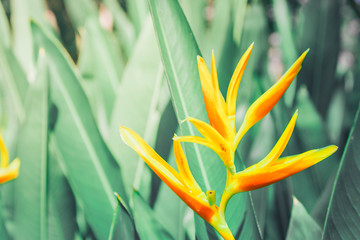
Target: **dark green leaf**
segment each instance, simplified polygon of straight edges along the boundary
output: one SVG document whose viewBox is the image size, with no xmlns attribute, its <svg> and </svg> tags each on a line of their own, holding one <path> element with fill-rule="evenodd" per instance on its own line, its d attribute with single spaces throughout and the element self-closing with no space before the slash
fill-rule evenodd
<svg viewBox="0 0 360 240">
<path fill-rule="evenodd" d="M 144 200 L 137 191 L 134 191 L 132 200 L 133 202 L 133 210 L 136 228 L 141 239 L 147 240 L 158 239 L 174 239 L 168 231 L 164 227 L 155 216 L 153 211 Z"/>
<path fill-rule="evenodd" d="M 358 224 L 360 221 L 360 205 L 357 203 L 360 198 L 360 189 L 359 185 L 360 177 L 360 150 L 359 146 L 360 138 L 360 105 L 359 105 L 354 124 L 348 139 L 341 161 L 336 178 L 326 218 L 322 239 L 337 239 L 335 240 L 355 239 L 360 236 L 360 225 Z"/>
</svg>

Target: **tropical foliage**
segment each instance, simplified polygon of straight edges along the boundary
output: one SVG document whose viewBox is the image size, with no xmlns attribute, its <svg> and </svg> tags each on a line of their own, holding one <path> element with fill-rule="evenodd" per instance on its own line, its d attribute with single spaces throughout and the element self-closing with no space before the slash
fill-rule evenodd
<svg viewBox="0 0 360 240">
<path fill-rule="evenodd" d="M 360 127 L 359 111 L 360 89 L 360 30 L 360 6 L 358 1 L 236 0 L 77 0 L 2 0 L 0 6 L 0 150 L 1 155 L 0 182 L 0 239 L 221 239 L 220 222 L 210 220 L 208 212 L 218 214 L 217 205 L 234 239 L 356 239 L 360 234 L 360 186 L 360 161 L 359 157 Z M 223 191 L 230 192 L 224 208 L 221 202 Z M 123 139 L 141 155 L 145 161 L 122 140 L 119 130 L 120 125 Z M 310 167 L 336 150 L 335 144 L 339 149 L 325 160 Z M 191 208 L 203 214 L 195 215 Z M 317 152 L 303 152 L 324 148 Z"/>
</svg>

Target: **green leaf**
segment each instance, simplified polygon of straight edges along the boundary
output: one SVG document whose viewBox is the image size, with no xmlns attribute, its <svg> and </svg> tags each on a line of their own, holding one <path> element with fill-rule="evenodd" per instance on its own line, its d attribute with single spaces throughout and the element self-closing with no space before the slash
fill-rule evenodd
<svg viewBox="0 0 360 240">
<path fill-rule="evenodd" d="M 175 239 L 171 235 L 159 221 L 153 211 L 140 195 L 137 191 L 134 191 L 132 200 L 133 202 L 133 210 L 136 228 L 141 239 L 150 239 L 148 240 L 157 239 Z"/>
<path fill-rule="evenodd" d="M 138 164 L 143 166 L 143 160 L 139 158 L 135 151 L 125 144 L 121 139 L 119 132 L 120 124 L 132 129 L 142 136 L 146 135 L 145 139 L 151 146 L 155 146 L 156 134 L 160 116 L 156 108 L 158 101 L 160 97 L 159 92 L 163 75 L 163 70 L 161 66 L 160 57 L 159 53 L 156 48 L 156 41 L 153 29 L 151 25 L 151 21 L 147 21 L 133 51 L 133 53 L 125 69 L 122 80 L 117 92 L 117 98 L 114 107 L 111 123 L 111 129 L 108 143 L 123 171 L 125 185 L 128 193 L 131 194 L 138 166 Z M 142 174 L 146 177 L 150 178 L 150 172 L 148 168 L 143 168 Z"/>
<path fill-rule="evenodd" d="M 325 1 L 327 2 L 313 0 L 308 2 L 302 9 L 305 19 L 301 31 L 302 35 L 297 38 L 300 49 L 305 49 L 310 48 L 311 50 L 307 56 L 306 62 L 304 61 L 302 70 L 299 74 L 299 79 L 303 80 L 309 89 L 310 95 L 313 100 L 316 107 L 322 116 L 325 116 L 331 98 L 336 88 L 336 69 L 340 47 L 340 29 L 341 19 L 340 15 L 341 3 L 336 0 Z"/>
<path fill-rule="evenodd" d="M 136 31 L 137 35 L 139 34 L 142 28 L 148 14 L 149 10 L 149 8 L 146 0 L 128 0 L 127 2 L 126 0 L 127 11 L 128 9 L 129 16 L 133 24 Z"/>
<path fill-rule="evenodd" d="M 64 3 L 68 14 L 71 20 L 71 22 L 75 29 L 79 30 L 79 28 L 84 27 L 85 23 L 88 18 L 94 17 L 98 17 L 98 10 L 96 4 L 94 0 L 79 0 L 75 1 L 69 0 L 65 0 Z"/>
<path fill-rule="evenodd" d="M 7 48 L 10 48 L 11 44 L 11 40 L 10 29 L 9 23 L 4 9 L 1 1 L 0 3 L 0 36 L 2 36 L 0 40 L 0 44 Z"/>
<path fill-rule="evenodd" d="M 24 104 L 27 91 L 29 85 L 25 74 L 16 58 L 13 53 L 11 49 L 4 48 L 0 45 L 0 71 L 2 74 L 3 83 L 3 88 L 6 89 L 5 95 L 11 99 L 11 105 L 14 110 L 16 117 L 17 121 L 23 121 L 25 117 L 25 108 Z"/>
<path fill-rule="evenodd" d="M 346 99 L 345 92 L 340 89 L 336 91 L 332 97 L 331 102 L 329 105 L 329 107 L 326 120 L 328 132 L 329 132 L 329 136 L 332 142 L 336 144 L 340 144 L 341 136 L 343 128 L 343 126 L 346 114 L 346 108 L 345 103 Z"/>
<path fill-rule="evenodd" d="M 60 165 L 65 161 L 61 159 L 61 155 L 54 144 L 54 136 L 52 135 L 49 140 L 49 144 L 48 149 L 49 153 L 48 168 L 49 177 L 48 186 L 48 239 L 57 239 L 61 240 L 74 239 L 75 233 L 77 230 L 75 197 L 64 174 L 65 166 Z"/>
<path fill-rule="evenodd" d="M 44 27 L 49 27 L 50 25 L 46 18 L 45 12 L 46 12 L 45 2 L 41 0 L 15 0 L 10 2 L 11 4 L 11 24 L 13 32 L 14 38 L 14 51 L 16 56 L 24 70 L 28 73 L 32 73 L 34 70 L 35 61 L 34 63 L 34 51 L 33 47 L 31 31 L 30 26 L 30 19 L 33 19 L 40 23 Z"/>
<path fill-rule="evenodd" d="M 97 237 L 102 239 L 107 238 L 111 223 L 113 212 L 116 206 L 116 201 L 113 196 L 114 191 L 118 192 L 125 196 L 124 189 L 122 185 L 122 179 L 119 168 L 102 139 L 90 110 L 89 104 L 83 91 L 79 83 L 80 76 L 71 60 L 58 41 L 32 21 L 32 29 L 35 45 L 43 47 L 49 56 L 48 61 L 51 79 L 50 86 L 50 93 L 51 99 L 57 110 L 57 118 L 53 128 L 54 143 L 58 149 L 71 186 L 77 197 L 84 209 L 87 220 L 92 228 Z M 131 231 L 131 227 L 123 226 L 123 231 Z"/>
<path fill-rule="evenodd" d="M 235 43 L 239 46 L 241 41 L 243 30 L 243 28 L 245 20 L 247 3 L 248 3 L 248 0 L 239 0 L 235 5 L 234 9 L 236 14 L 234 14 L 234 21 L 233 38 Z"/>
<path fill-rule="evenodd" d="M 199 119 L 203 120 L 207 119 L 197 67 L 196 56 L 201 54 L 192 32 L 181 8 L 176 0 L 167 1 L 165 0 L 158 1 L 150 0 L 150 6 L 159 43 L 163 62 L 168 78 L 169 87 L 172 95 L 172 102 L 179 122 L 190 116 Z M 212 189 L 220 193 L 223 191 L 226 178 L 225 173 L 225 168 L 222 163 L 215 154 L 204 147 L 200 147 L 194 144 L 186 144 L 186 153 L 189 160 L 189 164 L 194 176 L 204 191 Z M 253 239 L 259 238 L 259 234 L 255 220 L 253 209 L 247 194 L 240 194 L 230 201 L 227 211 L 230 215 L 227 219 L 231 229 L 236 232 L 241 225 L 246 224 L 240 236 Z M 205 222 L 195 215 L 196 229 L 196 234 L 199 239 L 207 239 L 210 237 L 217 237 L 212 227 L 207 228 Z M 180 125 L 182 134 L 187 135 L 196 135 L 195 129 L 188 121 Z M 249 214 L 244 213 L 250 208 Z"/>
<path fill-rule="evenodd" d="M 21 166 L 16 184 L 15 213 L 15 225 L 18 230 L 15 233 L 15 237 L 21 239 L 25 238 L 40 239 L 47 239 L 47 153 L 48 131 L 48 74 L 45 53 L 41 50 L 38 66 L 36 80 L 30 87 L 28 96 L 26 102 L 26 119 L 19 134 L 17 155 L 21 162 Z M 37 140 L 35 142 L 33 137 L 36 136 Z"/>
<path fill-rule="evenodd" d="M 125 52 L 126 58 L 129 58 L 131 54 L 136 40 L 134 27 L 128 18 L 128 17 L 124 11 L 119 4 L 117 0 L 104 0 L 103 2 L 114 18 L 114 25 L 115 29 L 114 32 L 122 46 L 122 50 Z"/>
<path fill-rule="evenodd" d="M 309 240 L 314 239 L 312 240 L 320 239 L 321 235 L 321 229 L 311 216 L 308 213 L 302 204 L 294 197 L 293 198 L 293 204 L 290 221 L 288 231 L 286 237 L 287 240 L 301 240 L 305 239 Z"/>
<path fill-rule="evenodd" d="M 123 68 L 125 64 L 119 56 L 121 56 L 119 49 L 116 48 L 111 38 L 114 36 L 102 29 L 96 15 L 88 17 L 81 35 L 82 37 L 82 46 L 79 57 L 78 66 L 84 79 L 83 83 L 87 94 L 95 116 L 101 131 L 107 137 L 109 131 L 108 127 L 112 113 L 120 81 Z"/>
<path fill-rule="evenodd" d="M 285 65 L 288 69 L 296 60 L 298 56 L 297 49 L 296 49 L 294 37 L 292 29 L 293 29 L 292 24 L 291 13 L 287 1 L 283 0 L 273 0 L 274 16 L 276 25 L 281 38 L 281 44 L 283 57 Z M 296 78 L 286 92 L 284 98 L 286 105 L 291 108 L 293 104 L 294 99 L 296 92 Z"/>
<path fill-rule="evenodd" d="M 359 185 L 360 177 L 360 150 L 359 146 L 360 138 L 360 105 L 359 105 L 355 120 L 351 131 L 348 138 L 337 174 L 329 205 L 324 227 L 322 239 L 335 239 L 339 240 L 352 239 L 356 239 L 360 234 L 360 225 L 358 224 L 360 221 L 360 207 L 357 200 L 360 198 L 360 189 Z"/>
</svg>

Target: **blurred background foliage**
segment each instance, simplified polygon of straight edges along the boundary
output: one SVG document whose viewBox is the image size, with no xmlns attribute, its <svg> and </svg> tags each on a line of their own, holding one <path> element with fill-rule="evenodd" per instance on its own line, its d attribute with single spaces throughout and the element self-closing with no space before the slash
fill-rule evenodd
<svg viewBox="0 0 360 240">
<path fill-rule="evenodd" d="M 177 123 L 188 115 L 206 120 L 195 56 L 200 53 L 208 63 L 213 49 L 215 54 L 221 91 L 224 96 L 233 71 L 242 54 L 251 43 L 256 42 L 238 93 L 237 124 L 241 123 L 248 106 L 277 80 L 304 50 L 311 48 L 300 73 L 276 108 L 248 133 L 238 148 L 239 157 L 247 167 L 258 161 L 270 151 L 295 110 L 299 108 L 299 118 L 292 138 L 286 150 L 287 156 L 332 144 L 340 147 L 336 154 L 311 168 L 283 181 L 251 193 L 243 193 L 231 200 L 226 216 L 231 229 L 237 239 L 323 239 L 353 239 L 360 235 L 360 205 L 360 162 L 359 158 L 360 120 L 355 121 L 360 97 L 360 2 L 356 0 L 194 0 L 149 0 L 47 0 L 2 0 L 0 8 L 0 128 L 12 157 L 21 158 L 20 178 L 1 186 L 0 205 L 0 239 L 139 239 L 218 239 L 217 235 L 212 228 L 195 215 L 154 175 L 133 150 L 122 142 L 118 130 L 120 124 L 134 129 L 170 164 L 174 163 L 171 140 L 173 133 L 186 134 L 194 130 Z M 201 147 L 186 145 L 191 169 L 203 190 L 214 189 L 220 194 L 225 183 L 225 169 L 214 153 Z M 207 175 L 201 172 L 198 164 L 204 161 Z M 198 147 L 201 155 L 193 155 Z"/>
</svg>

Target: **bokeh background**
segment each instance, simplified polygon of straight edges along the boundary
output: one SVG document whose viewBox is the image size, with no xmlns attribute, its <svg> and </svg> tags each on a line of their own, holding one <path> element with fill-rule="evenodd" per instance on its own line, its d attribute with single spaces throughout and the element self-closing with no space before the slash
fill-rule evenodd
<svg viewBox="0 0 360 240">
<path fill-rule="evenodd" d="M 165 159 L 174 164 L 171 139 L 174 133 L 183 134 L 178 122 L 183 120 L 174 92 L 181 91 L 188 93 L 184 105 L 194 107 L 194 114 L 204 110 L 195 57 L 200 53 L 209 64 L 212 50 L 216 56 L 220 88 L 224 96 L 236 64 L 251 42 L 255 44 L 238 92 L 237 127 L 241 122 L 248 106 L 274 83 L 306 49 L 310 49 L 298 76 L 277 106 L 248 133 L 238 148 L 239 157 L 246 167 L 261 160 L 273 147 L 295 110 L 300 110 L 296 127 L 285 154 L 291 155 L 333 144 L 340 148 L 334 155 L 313 167 L 286 180 L 248 194 L 242 194 L 231 202 L 227 214 L 230 227 L 237 239 L 338 239 L 354 239 L 360 235 L 360 228 L 355 223 L 360 221 L 359 153 L 360 123 L 355 121 L 360 98 L 360 2 L 356 0 L 183 0 L 176 1 L 134 0 L 2 0 L 0 10 L 0 128 L 11 157 L 22 159 L 19 178 L 0 186 L 0 239 L 190 239 L 217 239 L 216 233 L 192 213 L 119 137 L 119 126 L 124 125 L 137 131 Z M 204 161 L 208 161 L 209 184 L 220 194 L 225 183 L 225 169 L 212 152 L 202 148 Z M 188 153 L 190 166 L 201 187 L 206 191 L 193 155 Z M 180 89 L 174 89 L 173 79 L 181 83 Z M 113 192 L 122 197 L 120 202 Z"/>
</svg>

